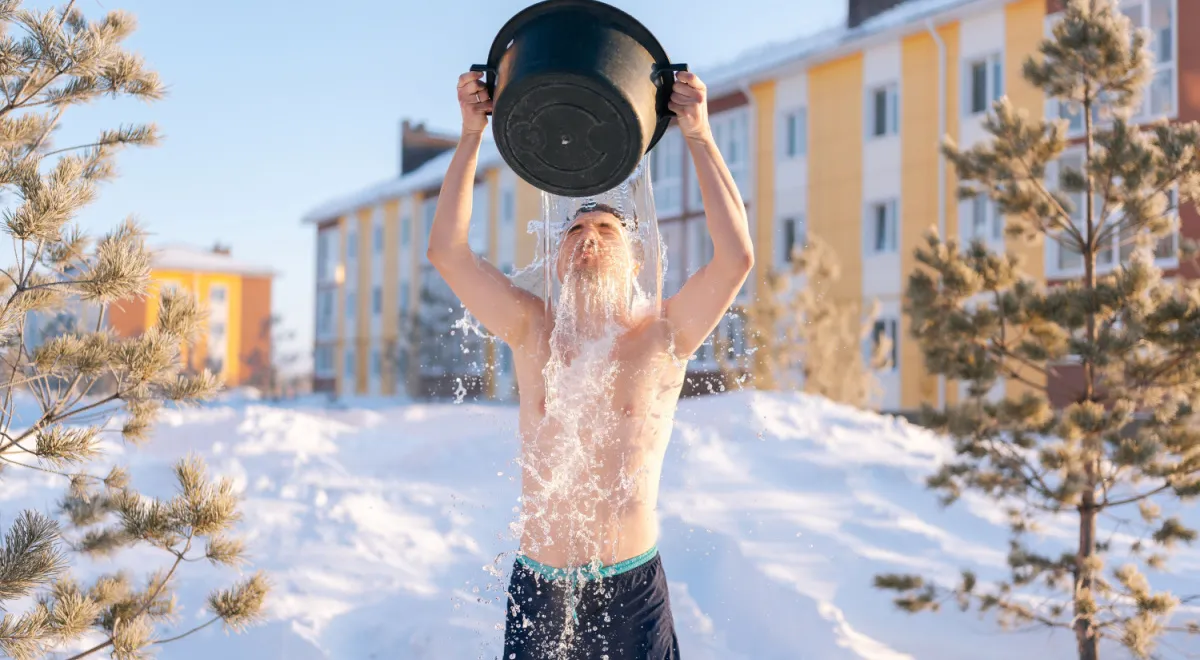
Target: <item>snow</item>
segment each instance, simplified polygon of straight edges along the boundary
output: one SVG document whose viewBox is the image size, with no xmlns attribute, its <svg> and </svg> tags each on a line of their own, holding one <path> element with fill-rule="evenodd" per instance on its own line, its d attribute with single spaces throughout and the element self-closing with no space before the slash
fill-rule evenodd
<svg viewBox="0 0 1200 660">
<path fill-rule="evenodd" d="M 719 65 L 699 74 L 709 87 L 719 92 L 725 88 L 738 83 L 749 83 L 754 78 L 779 67 L 815 57 L 839 47 L 877 34 L 932 17 L 941 12 L 981 2 L 981 0 L 910 0 L 881 13 L 851 29 L 844 24 L 787 41 L 767 44 L 746 52 L 727 63 Z"/>
<path fill-rule="evenodd" d="M 169 270 L 235 273 L 251 275 L 272 275 L 273 271 L 270 268 L 238 260 L 229 255 L 183 245 L 169 245 L 151 250 L 153 267 L 159 270 Z"/>
<path fill-rule="evenodd" d="M 857 411 L 804 395 L 741 392 L 682 400 L 666 461 L 659 501 L 662 555 L 684 659 L 693 660 L 936 660 L 1072 657 L 1073 637 L 1062 632 L 1003 633 L 990 621 L 949 608 L 941 613 L 912 616 L 899 612 L 871 582 L 876 573 L 915 571 L 949 580 L 968 567 L 986 581 L 1005 574 L 1006 527 L 997 505 L 975 498 L 944 510 L 920 480 L 949 455 L 946 441 L 903 420 Z M 170 463 L 193 451 L 206 458 L 212 472 L 233 477 L 244 499 L 242 530 L 250 546 L 252 566 L 267 569 L 274 585 L 268 622 L 238 636 L 210 628 L 160 650 L 159 657 L 171 660 L 227 659 L 498 658 L 504 614 L 497 600 L 514 558 L 502 555 L 499 578 L 487 573 L 497 556 L 516 549 L 507 532 L 519 492 L 515 466 L 517 411 L 508 405 L 400 403 L 368 399 L 330 406 L 318 397 L 276 406 L 229 397 L 208 407 L 165 412 L 151 444 L 115 455 L 130 467 L 136 487 L 162 495 L 171 486 Z M 45 474 L 10 468 L 0 482 L 0 509 L 10 516 L 24 506 L 51 511 L 63 485 Z M 179 630 L 206 619 L 200 608 L 208 590 L 231 583 L 234 576 L 197 562 L 181 573 Z M 1151 581 L 1185 594 L 1200 592 L 1200 551 L 1184 547 L 1172 563 L 1177 574 L 1152 574 Z M 120 556 L 121 565 L 143 572 L 166 559 L 147 550 Z M 102 562 L 80 565 L 81 575 L 117 568 Z M 1185 521 L 1200 523 L 1195 509 L 1184 509 Z"/>
</svg>

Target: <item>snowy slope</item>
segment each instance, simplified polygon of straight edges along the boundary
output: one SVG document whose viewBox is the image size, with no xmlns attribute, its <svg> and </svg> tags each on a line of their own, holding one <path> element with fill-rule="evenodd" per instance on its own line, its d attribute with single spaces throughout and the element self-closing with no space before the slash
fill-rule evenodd
<svg viewBox="0 0 1200 660">
<path fill-rule="evenodd" d="M 1074 640 L 1062 633 L 1005 634 L 971 614 L 904 615 L 870 584 L 877 572 L 913 570 L 952 577 L 968 566 L 985 579 L 1003 574 L 1006 531 L 996 506 L 971 501 L 943 511 L 919 482 L 947 451 L 937 437 L 901 421 L 855 411 L 803 396 L 739 393 L 682 401 L 664 472 L 661 495 L 662 553 L 686 660 L 990 659 L 1071 657 Z M 516 411 L 511 407 L 463 404 L 399 405 L 371 402 L 331 410 L 318 404 L 272 407 L 246 401 L 166 414 L 153 444 L 122 457 L 133 469 L 135 484 L 150 492 L 169 487 L 169 464 L 192 450 L 206 457 L 214 471 L 235 476 L 244 491 L 245 523 L 255 565 L 269 569 L 276 586 L 269 623 L 237 637 L 209 629 L 159 652 L 166 659 L 498 658 L 503 614 L 496 598 L 513 560 L 507 530 L 519 490 L 514 474 Z M 0 510 L 8 520 L 23 505 L 49 509 L 61 489 L 54 481 L 10 469 L 0 483 Z M 196 564 L 182 575 L 180 630 L 205 617 L 197 609 L 208 589 L 229 579 Z M 1200 593 L 1200 565 L 1200 553 L 1185 547 L 1174 565 L 1178 574 L 1158 577 L 1185 593 Z M 141 570 L 160 558 L 151 552 L 123 558 Z"/>
</svg>

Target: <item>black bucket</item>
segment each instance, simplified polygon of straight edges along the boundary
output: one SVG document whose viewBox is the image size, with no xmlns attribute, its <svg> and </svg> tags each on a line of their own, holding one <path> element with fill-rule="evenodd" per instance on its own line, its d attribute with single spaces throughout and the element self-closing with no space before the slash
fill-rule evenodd
<svg viewBox="0 0 1200 660">
<path fill-rule="evenodd" d="M 625 12 L 595 0 L 546 0 L 520 11 L 503 26 L 492 45 L 486 65 L 471 66 L 472 70 L 486 72 L 485 82 L 493 102 L 492 125 L 497 148 L 508 165 L 523 179 L 539 189 L 562 196 L 583 197 L 608 191 L 625 181 L 666 130 L 672 114 L 667 108 L 676 71 L 686 70 L 686 64 L 671 65 L 661 45 L 647 29 Z"/>
</svg>

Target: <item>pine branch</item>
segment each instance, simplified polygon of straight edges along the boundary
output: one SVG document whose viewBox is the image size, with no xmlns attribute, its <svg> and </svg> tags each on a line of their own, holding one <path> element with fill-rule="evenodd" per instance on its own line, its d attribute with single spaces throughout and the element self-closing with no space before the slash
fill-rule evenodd
<svg viewBox="0 0 1200 660">
<path fill-rule="evenodd" d="M 1143 500 L 1172 487 L 1169 483 L 1161 486 L 1150 491 L 1124 499 L 1113 501 L 1102 501 L 1099 505 L 1100 508 L 1115 507 Z"/>
<path fill-rule="evenodd" d="M 176 636 L 170 638 L 159 640 L 152 642 L 153 645 L 160 645 L 169 643 L 180 640 L 213 624 L 221 620 L 219 616 L 211 619 L 203 624 Z"/>
<path fill-rule="evenodd" d="M 25 92 L 30 80 L 34 78 L 41 64 L 40 59 L 35 62 L 34 66 L 26 76 L 19 87 L 13 95 L 12 99 L 4 106 L 0 108 L 0 118 L 21 104 L 20 99 L 21 95 Z M 76 0 L 70 0 L 64 9 L 57 28 L 61 29 Z"/>
<path fill-rule="evenodd" d="M 150 594 L 143 599 L 143 603 L 133 614 L 128 617 L 129 622 L 136 621 L 153 603 L 155 599 L 170 580 L 182 561 L 182 556 L 178 556 L 169 571 Z M 115 643 L 117 625 L 114 622 L 113 633 L 106 641 L 71 657 L 66 660 L 78 660 L 109 647 Z M 190 548 L 192 538 L 189 534 L 184 553 Z"/>
</svg>

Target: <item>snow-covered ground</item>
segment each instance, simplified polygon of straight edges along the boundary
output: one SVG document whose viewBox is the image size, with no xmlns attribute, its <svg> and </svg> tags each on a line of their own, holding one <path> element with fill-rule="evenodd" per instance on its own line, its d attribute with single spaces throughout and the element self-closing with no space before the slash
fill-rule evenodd
<svg viewBox="0 0 1200 660">
<path fill-rule="evenodd" d="M 933 435 L 897 419 L 868 414 L 800 395 L 742 392 L 682 401 L 662 480 L 660 544 L 685 660 L 992 659 L 1073 657 L 1073 638 L 1062 632 L 1002 633 L 990 621 L 949 608 L 938 614 L 908 615 L 895 610 L 887 594 L 871 587 L 875 573 L 916 571 L 951 578 L 970 567 L 984 580 L 1005 574 L 1006 528 L 998 506 L 974 499 L 943 510 L 920 481 L 946 454 L 948 446 Z M 244 523 L 254 566 L 268 569 L 275 585 L 268 622 L 239 636 L 208 629 L 159 651 L 165 659 L 488 659 L 499 658 L 503 613 L 498 598 L 512 562 L 514 543 L 507 532 L 520 488 L 515 476 L 517 410 L 509 406 L 357 402 L 333 408 L 315 400 L 280 406 L 237 400 L 165 414 L 152 444 L 117 457 L 132 468 L 135 485 L 151 493 L 170 488 L 170 464 L 191 451 L 205 456 L 214 472 L 234 476 L 244 493 Z M 62 484 L 29 470 L 8 470 L 0 482 L 0 510 L 7 521 L 22 506 L 50 510 Z M 182 574 L 180 630 L 204 620 L 203 595 L 232 577 L 196 564 Z M 1200 552 L 1185 547 L 1171 564 L 1174 574 L 1153 578 L 1181 593 L 1200 593 Z M 149 551 L 123 555 L 121 561 L 142 571 L 161 558 Z M 1046 532 L 1068 548 L 1069 529 Z M 1195 648 L 1197 641 L 1175 638 L 1174 648 Z M 1200 520 L 1194 508 L 1184 514 L 1192 524 Z M 498 578 L 485 569 L 494 564 L 503 572 Z M 1164 648 L 1164 657 L 1185 657 Z"/>
</svg>

